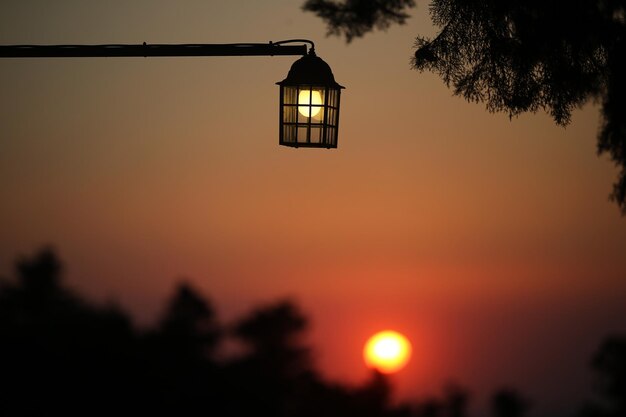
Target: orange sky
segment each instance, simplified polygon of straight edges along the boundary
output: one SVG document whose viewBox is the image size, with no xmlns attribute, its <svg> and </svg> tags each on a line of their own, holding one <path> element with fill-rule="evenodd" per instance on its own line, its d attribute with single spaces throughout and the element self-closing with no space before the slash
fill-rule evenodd
<svg viewBox="0 0 626 417">
<path fill-rule="evenodd" d="M 257 304 L 285 296 L 295 297 L 312 319 L 311 336 L 321 370 L 330 377 L 356 384 L 368 375 L 361 358 L 362 344 L 374 331 L 391 327 L 409 335 L 415 350 L 410 366 L 393 378 L 401 397 L 436 393 L 451 378 L 475 390 L 477 403 L 502 384 L 517 386 L 535 401 L 536 409 L 551 409 L 590 385 L 587 365 L 589 356 L 608 332 L 625 331 L 626 263 L 626 222 L 607 198 L 617 172 L 607 159 L 594 153 L 599 110 L 591 104 L 575 112 L 570 126 L 559 129 L 544 113 L 512 119 L 458 99 L 434 76 L 409 70 L 414 36 L 434 33 L 422 1 L 407 25 L 345 44 L 341 39 L 325 37 L 325 26 L 312 15 L 301 13 L 299 1 L 158 1 L 111 2 L 14 0 L 0 2 L 0 44 L 265 42 L 294 38 L 314 39 L 318 54 L 331 65 L 338 82 L 344 85 L 338 150 L 289 149 L 278 146 L 278 86 L 296 57 L 1 60 L 0 73 L 0 273 L 10 276 L 13 259 L 46 243 L 54 243 L 68 266 L 68 284 L 96 300 L 117 299 L 143 323 L 151 323 L 178 278 L 188 277 L 215 302 L 224 321 L 232 320 Z"/>
</svg>

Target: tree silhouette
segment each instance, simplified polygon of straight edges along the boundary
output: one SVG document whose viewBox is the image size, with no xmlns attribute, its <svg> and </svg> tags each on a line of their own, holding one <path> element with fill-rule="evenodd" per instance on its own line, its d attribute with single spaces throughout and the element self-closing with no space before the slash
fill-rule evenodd
<svg viewBox="0 0 626 417">
<path fill-rule="evenodd" d="M 391 387 L 387 378 L 381 373 L 377 371 L 373 371 L 369 380 L 364 386 L 356 390 L 356 399 L 358 410 L 358 415 L 366 417 L 383 415 L 387 409 L 389 404 L 391 393 Z"/>
<path fill-rule="evenodd" d="M 393 24 L 404 24 L 409 15 L 403 10 L 415 6 L 415 0 L 347 0 L 342 3 L 330 0 L 307 0 L 303 6 L 303 10 L 314 12 L 328 24 L 328 34 L 339 35 L 344 35 L 348 43 L 354 38 L 362 36 L 375 28 L 383 31 Z"/>
<path fill-rule="evenodd" d="M 309 323 L 293 302 L 287 301 L 281 301 L 272 305 L 260 308 L 252 312 L 250 316 L 242 320 L 235 328 L 234 332 L 245 344 L 251 348 L 251 353 L 248 358 L 259 366 L 267 369 L 263 372 L 271 372 L 287 377 L 307 371 L 310 367 L 310 351 L 302 345 L 301 338 Z"/>
<path fill-rule="evenodd" d="M 594 416 L 622 416 L 626 415 L 626 336 L 612 336 L 605 340 L 594 355 L 591 364 L 596 374 L 597 379 L 595 388 L 601 399 L 601 403 L 588 405 L 583 411 L 583 415 Z"/>
<path fill-rule="evenodd" d="M 602 119 L 597 148 L 599 154 L 607 153 L 620 170 L 611 197 L 626 216 L 626 75 L 626 3 L 622 0 L 577 0 L 566 2 L 550 0 L 432 0 L 429 7 L 434 24 L 441 29 L 433 39 L 418 36 L 412 66 L 419 71 L 434 71 L 459 95 L 470 101 L 483 102 L 490 112 L 507 112 L 511 117 L 526 112 L 547 111 L 558 125 L 568 125 L 573 110 L 590 100 L 602 102 Z M 303 4 L 305 10 L 314 12 L 326 21 L 332 34 L 344 34 L 348 41 L 377 27 L 385 28 L 392 23 L 403 23 L 407 16 L 405 10 L 414 6 L 413 2 L 383 1 L 346 1 L 342 3 L 309 0 Z M 389 10 L 402 18 L 392 19 L 378 10 Z"/>
<path fill-rule="evenodd" d="M 470 394 L 467 389 L 456 383 L 450 382 L 445 386 L 442 398 L 434 397 L 427 398 L 419 402 L 415 408 L 415 416 L 420 417 L 463 417 L 467 416 L 467 408 L 470 398 Z"/>
<path fill-rule="evenodd" d="M 301 401 L 297 400 L 310 368 L 309 350 L 302 345 L 301 338 L 307 326 L 307 319 L 291 301 L 281 301 L 276 303 L 256 309 L 236 324 L 233 332 L 249 349 L 249 353 L 232 365 L 230 372 L 234 376 L 243 397 L 249 400 L 244 403 L 239 403 L 237 415 L 257 414 L 278 416 L 297 415 Z"/>
<path fill-rule="evenodd" d="M 527 412 L 529 405 L 527 401 L 515 390 L 508 388 L 503 388 L 494 393 L 491 400 L 491 405 L 494 417 L 522 417 Z"/>
<path fill-rule="evenodd" d="M 257 308 L 236 322 L 230 331 L 248 347 L 247 353 L 227 360 L 219 360 L 213 355 L 224 333 L 210 302 L 188 284 L 180 283 L 168 301 L 162 318 L 153 329 L 141 331 L 132 327 L 128 315 L 116 307 L 93 305 L 63 286 L 63 266 L 52 249 L 43 249 L 31 257 L 19 259 L 15 266 L 16 280 L 0 279 L 0 413 L 1 417 L 62 415 L 71 417 L 87 415 L 101 417 L 116 415 L 187 416 L 205 415 L 220 416 L 270 415 L 277 417 L 466 417 L 469 397 L 467 390 L 456 384 L 447 385 L 441 398 L 431 398 L 421 402 L 413 411 L 405 404 L 392 402 L 392 386 L 387 376 L 374 371 L 362 386 L 350 387 L 325 381 L 312 366 L 310 349 L 302 341 L 309 321 L 296 304 L 290 301 L 281 301 Z M 581 417 L 621 417 L 626 415 L 626 336 L 608 338 L 593 357 L 592 365 L 597 374 L 597 388 L 601 400 L 581 408 Z M 523 417 L 529 404 L 513 389 L 502 389 L 491 398 L 494 417 Z"/>
<path fill-rule="evenodd" d="M 443 403 L 439 400 L 434 398 L 430 398 L 421 402 L 417 407 L 416 412 L 416 416 L 421 417 L 439 417 L 442 415 L 443 407 Z"/>
<path fill-rule="evenodd" d="M 142 376 L 146 379 L 147 395 L 154 398 L 146 398 L 147 409 L 143 411 L 150 414 L 173 415 L 194 415 L 198 410 L 215 411 L 223 409 L 223 392 L 220 386 L 220 377 L 212 358 L 222 332 L 218 324 L 211 304 L 187 283 L 180 283 L 167 304 L 167 308 L 156 329 L 147 333 L 142 339 Z"/>
<path fill-rule="evenodd" d="M 5 283 L 0 289 L 0 388 L 2 398 L 2 415 L 16 415 L 35 416 L 61 413 L 66 416 L 83 415 L 87 409 L 91 415 L 110 415 L 118 405 L 131 398 L 134 371 L 133 366 L 135 355 L 133 332 L 128 317 L 114 307 L 99 308 L 90 306 L 61 286 L 62 265 L 51 249 L 43 249 L 31 259 L 24 258 L 18 261 L 16 267 L 17 283 Z M 120 378 L 123 373 L 127 378 Z"/>
<path fill-rule="evenodd" d="M 221 332 L 212 307 L 209 302 L 204 299 L 187 283 L 182 283 L 178 287 L 173 297 L 169 302 L 167 310 L 159 325 L 159 335 L 168 346 L 172 349 L 174 354 L 182 358 L 195 360 L 202 359 L 209 359 L 214 352 Z"/>
<path fill-rule="evenodd" d="M 443 403 L 445 414 L 449 417 L 465 417 L 467 414 L 467 408 L 470 397 L 469 391 L 456 383 L 449 383 L 445 389 L 445 394 Z"/>
<path fill-rule="evenodd" d="M 382 375 L 376 374 L 362 387 L 351 389 L 324 381 L 312 367 L 309 348 L 301 340 L 309 322 L 294 302 L 282 301 L 258 308 L 237 322 L 232 332 L 250 349 L 245 355 L 225 361 L 216 359 L 214 353 L 224 334 L 210 302 L 188 284 L 181 283 L 168 301 L 163 316 L 154 328 L 142 331 L 133 328 L 127 315 L 117 308 L 96 306 L 77 296 L 62 285 L 62 264 L 52 249 L 45 249 L 29 258 L 21 258 L 16 264 L 16 281 L 0 280 L 0 413 L 1 417 L 62 415 L 70 417 L 88 415 L 100 417 L 115 415 L 187 416 L 206 415 L 221 416 L 264 415 L 298 417 L 339 416 L 382 417 L 408 417 L 408 409 L 389 405 L 391 387 Z"/>
</svg>

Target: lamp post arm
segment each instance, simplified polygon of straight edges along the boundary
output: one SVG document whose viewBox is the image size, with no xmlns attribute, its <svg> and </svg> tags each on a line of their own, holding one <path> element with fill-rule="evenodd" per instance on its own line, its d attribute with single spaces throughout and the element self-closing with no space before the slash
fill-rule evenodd
<svg viewBox="0 0 626 417">
<path fill-rule="evenodd" d="M 145 43 L 141 44 L 69 45 L 0 45 L 0 58 L 38 58 L 61 57 L 175 57 L 198 56 L 277 56 L 298 55 L 303 56 L 307 54 L 307 45 L 283 45 L 284 43 L 299 42 L 313 43 L 307 40 L 295 40 L 293 41 L 286 41 L 263 43 L 210 44 L 149 44 Z"/>
</svg>

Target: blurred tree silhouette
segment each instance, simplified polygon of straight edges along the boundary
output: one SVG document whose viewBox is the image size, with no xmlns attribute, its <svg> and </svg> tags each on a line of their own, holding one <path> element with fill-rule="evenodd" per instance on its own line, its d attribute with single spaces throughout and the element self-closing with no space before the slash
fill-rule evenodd
<svg viewBox="0 0 626 417">
<path fill-rule="evenodd" d="M 330 0 L 307 0 L 303 6 L 303 10 L 314 12 L 328 24 L 328 34 L 342 35 L 346 37 L 347 42 L 351 42 L 353 38 L 362 36 L 375 28 L 385 30 L 392 24 L 404 24 L 409 15 L 403 10 L 415 6 L 415 0 L 346 0 L 342 3 Z"/>
<path fill-rule="evenodd" d="M 43 249 L 31 258 L 21 258 L 16 264 L 15 281 L 0 279 L 0 416 L 109 416 L 113 415 L 192 416 L 200 415 L 227 416 L 268 415 L 275 417 L 467 417 L 468 391 L 453 383 L 447 386 L 441 399 L 426 399 L 412 411 L 406 404 L 392 404 L 392 388 L 386 376 L 375 371 L 362 386 L 351 388 L 324 381 L 312 367 L 310 350 L 302 341 L 309 322 L 294 302 L 282 301 L 258 308 L 235 323 L 231 332 L 248 347 L 247 354 L 218 362 L 213 355 L 224 334 L 210 302 L 188 284 L 180 283 L 168 302 L 163 316 L 153 330 L 139 331 L 132 327 L 129 317 L 117 308 L 94 306 L 62 286 L 62 264 L 52 249 Z M 593 358 L 592 364 L 598 375 L 598 389 L 603 401 L 586 406 L 580 414 L 585 417 L 621 417 L 626 415 L 626 337 L 612 337 L 605 342 Z M 525 400 L 513 390 L 501 390 L 494 395 L 492 404 L 495 417 L 521 417 L 528 408 Z"/>
<path fill-rule="evenodd" d="M 455 383 L 449 383 L 445 390 L 444 408 L 448 417 L 465 417 L 467 414 L 467 408 L 470 396 L 469 391 Z"/>
<path fill-rule="evenodd" d="M 443 397 L 439 398 L 433 397 L 424 399 L 416 405 L 414 413 L 415 417 L 463 417 L 467 416 L 467 407 L 469 403 L 470 395 L 469 391 L 457 383 L 451 382 L 444 387 Z"/>
<path fill-rule="evenodd" d="M 187 283 L 182 283 L 178 287 L 174 296 L 170 301 L 165 315 L 159 325 L 159 334 L 163 341 L 173 352 L 177 356 L 191 360 L 209 359 L 214 352 L 221 332 L 215 317 L 214 311 L 210 304 L 204 299 Z"/>
<path fill-rule="evenodd" d="M 241 321 L 235 328 L 235 335 L 244 341 L 252 350 L 252 358 L 261 358 L 269 364 L 270 362 L 273 369 L 290 374 L 301 372 L 309 367 L 309 351 L 301 345 L 301 338 L 308 325 L 307 320 L 294 304 L 289 301 L 282 301 L 272 305 L 257 309 L 247 318 Z"/>
<path fill-rule="evenodd" d="M 222 400 L 224 396 L 217 367 L 212 358 L 220 338 L 221 330 L 216 320 L 214 311 L 210 303 L 187 283 L 180 283 L 168 303 L 165 314 L 158 324 L 156 330 L 149 332 L 142 337 L 142 353 L 143 375 L 147 377 L 146 385 L 149 389 L 145 394 L 158 398 L 157 402 L 149 398 L 145 399 L 150 414 L 167 415 L 192 415 L 201 410 L 212 411 L 223 410 L 224 406 Z"/>
<path fill-rule="evenodd" d="M 289 301 L 282 301 L 271 305 L 258 308 L 234 326 L 234 334 L 250 349 L 248 354 L 232 367 L 240 388 L 254 401 L 243 404 L 238 414 L 245 415 L 252 413 L 259 413 L 264 415 L 285 416 L 300 412 L 296 398 L 310 371 L 310 363 L 309 350 L 302 345 L 301 338 L 307 326 L 307 320 L 295 305 Z"/>
<path fill-rule="evenodd" d="M 578 0 L 566 2 L 549 0 L 432 0 L 429 5 L 433 23 L 441 29 L 433 39 L 417 36 L 413 67 L 420 71 L 428 70 L 439 74 L 446 85 L 454 87 L 454 93 L 474 102 L 484 102 L 490 112 L 506 112 L 512 117 L 527 111 L 546 110 L 560 126 L 568 124 L 573 110 L 591 99 L 601 102 L 602 125 L 598 137 L 598 154 L 607 153 L 620 170 L 611 197 L 626 216 L 626 75 L 626 3 L 622 0 Z M 353 1 L 347 0 L 343 2 L 309 0 L 304 3 L 304 10 L 314 12 L 326 21 L 332 34 L 344 34 L 347 42 L 377 27 L 387 28 L 391 23 L 405 23 L 407 9 L 414 6 L 414 2 L 389 0 Z"/>
<path fill-rule="evenodd" d="M 606 339 L 594 355 L 591 364 L 597 378 L 595 388 L 602 402 L 589 404 L 583 409 L 582 416 L 599 417 L 603 416 L 610 417 L 626 416 L 626 336 L 613 336 Z"/>
<path fill-rule="evenodd" d="M 417 417 L 439 417 L 442 415 L 443 405 L 441 401 L 435 398 L 431 398 L 421 402 L 421 403 L 417 405 L 415 413 Z"/>
<path fill-rule="evenodd" d="M 132 331 L 128 317 L 114 308 L 96 308 L 86 304 L 60 285 L 62 266 L 52 249 L 44 249 L 31 259 L 20 259 L 16 265 L 17 279 L 16 284 L 4 283 L 0 289 L 0 385 L 3 415 L 50 415 L 55 413 L 50 410 L 67 415 L 83 415 L 87 409 L 93 415 L 106 415 L 112 413 L 118 404 L 108 400 L 113 398 L 122 403 L 131 396 L 134 372 L 132 365 L 135 354 Z M 119 377 L 126 373 L 126 378 Z"/>
<path fill-rule="evenodd" d="M 494 393 L 492 397 L 491 404 L 494 417 L 521 417 L 529 410 L 529 403 L 516 391 L 509 388 L 503 388 Z"/>
<path fill-rule="evenodd" d="M 381 416 L 396 417 L 409 417 L 411 413 L 410 407 L 401 404 L 394 407 L 391 406 L 392 387 L 387 376 L 377 371 L 372 371 L 370 379 L 361 387 L 356 390 L 355 397 L 357 404 L 357 413 L 355 415 L 366 417 L 377 417 Z"/>
</svg>

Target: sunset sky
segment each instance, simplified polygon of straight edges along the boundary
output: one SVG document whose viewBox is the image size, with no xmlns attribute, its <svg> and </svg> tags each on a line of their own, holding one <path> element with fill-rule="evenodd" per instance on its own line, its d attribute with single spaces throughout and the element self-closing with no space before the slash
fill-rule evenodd
<svg viewBox="0 0 626 417">
<path fill-rule="evenodd" d="M 286 297 L 295 299 L 311 319 L 310 341 L 315 350 L 317 367 L 329 378 L 349 384 L 363 383 L 369 375 L 362 358 L 363 343 L 376 331 L 391 328 L 406 334 L 413 344 L 412 360 L 404 370 L 391 377 L 398 399 L 418 398 L 439 393 L 446 382 L 454 380 L 472 390 L 474 407 L 483 408 L 491 391 L 504 385 L 515 387 L 532 400 L 535 413 L 578 406 L 592 385 L 588 359 L 606 335 L 626 330 L 626 220 L 608 197 L 617 172 L 607 157 L 597 157 L 598 106 L 591 103 L 574 113 L 568 128 L 558 127 L 543 113 L 511 119 L 455 97 L 437 76 L 409 69 L 415 36 L 434 34 L 426 2 L 420 0 L 407 24 L 345 43 L 341 38 L 327 37 L 324 22 L 301 10 L 301 0 L 166 1 L 4 0 L 0 3 L 0 44 L 205 43 L 264 42 L 303 37 L 315 41 L 317 54 L 330 65 L 343 90 L 338 150 L 295 149 L 278 146 L 278 86 L 297 57 L 0 59 L 0 276 L 10 277 L 15 258 L 51 243 L 67 265 L 66 283 L 96 302 L 118 301 L 143 326 L 153 324 L 174 286 L 184 276 L 214 303 L 221 321 L 228 324 L 260 304 Z"/>
</svg>

